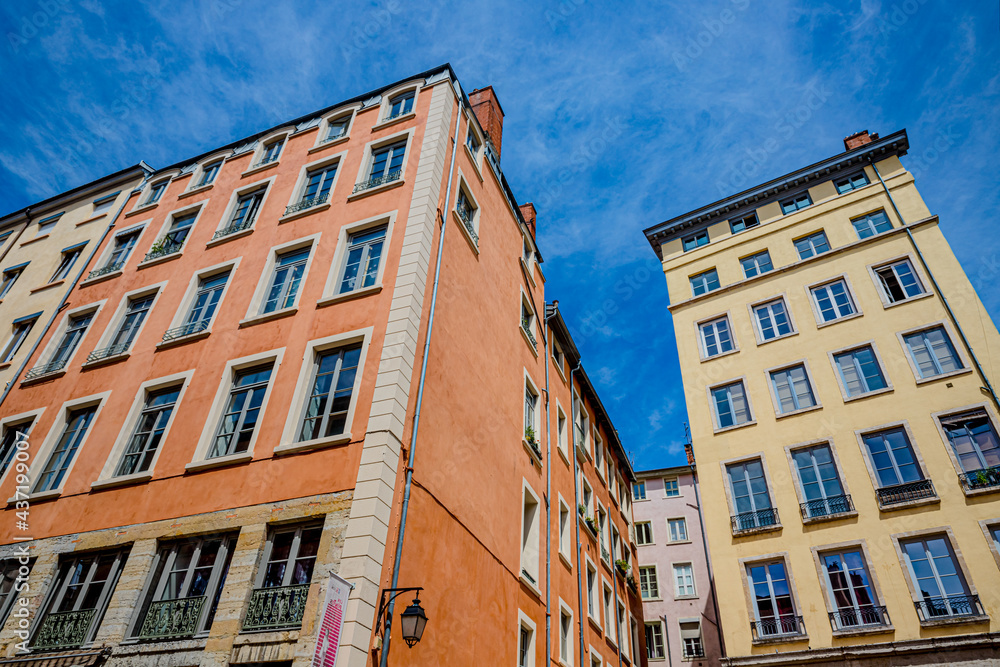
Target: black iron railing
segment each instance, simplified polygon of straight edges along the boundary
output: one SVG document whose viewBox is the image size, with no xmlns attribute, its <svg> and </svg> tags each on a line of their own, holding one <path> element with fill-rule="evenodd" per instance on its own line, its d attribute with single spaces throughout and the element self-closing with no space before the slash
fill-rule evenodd
<svg viewBox="0 0 1000 667">
<path fill-rule="evenodd" d="M 329 198 L 329 193 L 308 199 L 305 199 L 297 203 L 287 207 L 284 215 L 288 215 L 326 203 Z"/>
<path fill-rule="evenodd" d="M 749 533 L 780 525 L 777 508 L 768 508 L 759 511 L 742 513 L 731 516 L 731 525 L 733 534 Z"/>
<path fill-rule="evenodd" d="M 266 630 L 296 627 L 301 625 L 310 584 L 303 584 L 294 586 L 262 588 L 253 591 L 243 623 L 242 630 Z"/>
<path fill-rule="evenodd" d="M 885 606 L 866 606 L 856 608 L 842 609 L 829 613 L 830 622 L 833 630 L 846 630 L 890 625 L 888 614 Z"/>
<path fill-rule="evenodd" d="M 253 225 L 256 216 L 249 216 L 245 219 L 238 223 L 230 225 L 215 232 L 212 240 L 226 237 L 249 228 Z"/>
<path fill-rule="evenodd" d="M 96 613 L 96 609 L 50 613 L 46 615 L 31 647 L 40 649 L 73 648 L 80 646 L 86 639 Z"/>
<path fill-rule="evenodd" d="M 269 164 L 278 160 L 281 151 L 276 151 L 273 155 L 269 157 L 265 155 L 261 157 L 261 159 L 250 168 L 255 168 Z"/>
<path fill-rule="evenodd" d="M 122 354 L 128 350 L 130 343 L 120 343 L 118 344 L 95 350 L 88 354 L 87 361 L 92 362 L 102 360 Z"/>
<path fill-rule="evenodd" d="M 388 173 L 383 176 L 375 177 L 356 184 L 353 190 L 354 194 L 392 182 L 399 180 L 401 176 L 401 170 L 396 170 Z"/>
<path fill-rule="evenodd" d="M 521 572 L 524 577 L 533 585 L 538 585 L 536 580 L 524 567 Z"/>
<path fill-rule="evenodd" d="M 682 654 L 683 652 L 683 658 L 688 659 L 705 658 L 705 652 L 700 640 L 685 639 Z"/>
<path fill-rule="evenodd" d="M 37 378 L 63 370 L 67 364 L 67 360 L 61 360 L 36 366 L 26 373 L 24 380 L 31 380 Z"/>
<path fill-rule="evenodd" d="M 172 237 L 167 236 L 156 242 L 149 252 L 145 256 L 144 261 L 149 261 L 179 252 L 183 248 L 184 242 L 176 240 Z"/>
<path fill-rule="evenodd" d="M 808 501 L 800 504 L 800 510 L 803 519 L 812 519 L 824 517 L 829 517 L 854 511 L 853 501 L 848 493 L 844 495 L 836 496 Z"/>
<path fill-rule="evenodd" d="M 937 497 L 931 479 L 927 479 L 918 481 L 879 488 L 877 494 L 879 502 L 882 507 L 903 503 L 914 500 Z"/>
<path fill-rule="evenodd" d="M 324 139 L 322 143 L 330 142 L 341 138 L 347 135 L 347 127 L 341 129 L 341 131 L 335 135 L 331 135 Z"/>
<path fill-rule="evenodd" d="M 164 600 L 151 603 L 138 634 L 140 638 L 149 639 L 178 638 L 192 636 L 196 633 L 201 613 L 207 598 L 206 596 Z"/>
<path fill-rule="evenodd" d="M 125 259 L 120 261 L 113 263 L 92 271 L 88 275 L 88 279 L 92 279 L 118 271 L 122 269 L 125 263 Z"/>
<path fill-rule="evenodd" d="M 167 330 L 163 335 L 162 341 L 168 341 L 201 332 L 208 328 L 209 324 L 209 319 L 203 319 L 198 321 L 189 323 L 184 325 Z"/>
<path fill-rule="evenodd" d="M 949 617 L 972 616 L 983 616 L 984 612 L 978 595 L 962 595 L 960 596 L 930 597 L 914 603 L 919 617 L 921 621 L 930 621 Z"/>
<path fill-rule="evenodd" d="M 521 324 L 522 329 L 533 347 L 537 347 L 536 340 L 531 330 L 531 323 L 526 319 L 522 319 Z"/>
<path fill-rule="evenodd" d="M 959 477 L 964 488 L 968 490 L 976 490 L 994 488 L 1000 487 L 1000 466 L 996 466 L 989 468 L 985 468 L 965 473 L 960 474 Z"/>
<path fill-rule="evenodd" d="M 751 628 L 753 641 L 757 642 L 788 637 L 805 636 L 805 631 L 802 616 L 782 616 L 775 618 L 764 619 L 751 622 Z"/>
<path fill-rule="evenodd" d="M 474 212 L 467 207 L 459 206 L 456 211 L 463 224 L 476 245 L 478 246 L 479 238 L 473 223 L 473 218 Z"/>
</svg>

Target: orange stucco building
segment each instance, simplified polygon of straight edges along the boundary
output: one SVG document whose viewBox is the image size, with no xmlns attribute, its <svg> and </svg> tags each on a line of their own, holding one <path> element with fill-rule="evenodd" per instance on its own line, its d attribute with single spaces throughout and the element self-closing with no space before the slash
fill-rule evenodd
<svg viewBox="0 0 1000 667">
<path fill-rule="evenodd" d="M 388 649 L 390 665 L 569 665 L 637 665 L 645 662 L 641 605 L 630 581 L 633 556 L 630 483 L 635 478 L 608 415 L 589 381 L 557 305 L 546 300 L 533 206 L 517 204 L 500 167 L 503 111 L 491 87 L 466 95 L 447 64 L 147 175 L 129 198 L 0 408 L 0 442 L 10 454 L 1 471 L 0 562 L 5 577 L 0 599 L 0 661 L 26 666 L 66 655 L 69 664 L 305 665 L 312 661 L 329 573 L 352 583 L 336 665 L 377 665 Z M 376 618 L 384 588 L 421 586 L 420 601 L 430 620 L 420 643 L 409 649 L 400 641 L 400 613 L 411 598 L 400 596 L 387 648 Z"/>
</svg>

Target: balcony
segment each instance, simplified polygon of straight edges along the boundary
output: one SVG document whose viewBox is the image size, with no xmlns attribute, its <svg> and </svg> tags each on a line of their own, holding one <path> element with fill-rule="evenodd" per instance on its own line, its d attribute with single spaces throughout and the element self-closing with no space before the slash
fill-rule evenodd
<svg viewBox="0 0 1000 667">
<path fill-rule="evenodd" d="M 79 647 L 86 639 L 97 610 L 93 609 L 75 611 L 51 613 L 46 615 L 32 645 L 36 649 L 50 649 L 73 648 Z"/>
<path fill-rule="evenodd" d="M 828 613 L 833 631 L 846 631 L 870 629 L 875 629 L 881 627 L 887 627 L 891 625 L 885 606 L 866 606 L 866 607 L 843 609 Z"/>
<path fill-rule="evenodd" d="M 780 527 L 780 523 L 777 510 L 776 508 L 770 508 L 753 512 L 740 513 L 731 517 L 731 528 L 734 535 L 748 534 L 761 531 L 772 530 Z"/>
<path fill-rule="evenodd" d="M 464 206 L 457 206 L 456 211 L 465 228 L 477 247 L 479 243 L 479 237 L 473 224 L 474 210 Z"/>
<path fill-rule="evenodd" d="M 329 198 L 329 193 L 327 193 L 319 196 L 307 199 L 304 199 L 296 204 L 286 207 L 285 216 L 287 216 L 314 207 L 319 206 L 327 202 Z"/>
<path fill-rule="evenodd" d="M 151 603 L 138 634 L 141 639 L 168 639 L 190 637 L 194 635 L 197 630 L 199 619 L 207 596 L 185 598 L 159 601 Z"/>
<path fill-rule="evenodd" d="M 122 343 L 95 350 L 88 354 L 87 363 L 96 362 L 123 354 L 128 350 L 130 343 Z"/>
<path fill-rule="evenodd" d="M 977 491 L 993 489 L 1000 490 L 1000 466 L 985 468 L 965 473 L 959 475 L 960 480 L 963 487 L 966 491 Z"/>
<path fill-rule="evenodd" d="M 325 144 L 330 142 L 335 141 L 346 136 L 347 134 L 347 129 L 345 125 L 336 135 L 331 134 L 322 141 L 321 144 Z"/>
<path fill-rule="evenodd" d="M 99 269 L 94 270 L 89 273 L 87 279 L 88 280 L 94 279 L 105 275 L 119 271 L 124 267 L 125 260 L 121 260 L 121 261 L 109 264 Z"/>
<path fill-rule="evenodd" d="M 203 319 L 198 321 L 189 323 L 184 325 L 167 330 L 163 335 L 162 340 L 165 342 L 202 332 L 207 329 L 210 323 L 208 319 Z"/>
<path fill-rule="evenodd" d="M 212 238 L 213 241 L 238 233 L 251 227 L 255 221 L 255 217 L 249 217 L 241 222 L 230 225 L 215 232 Z"/>
<path fill-rule="evenodd" d="M 826 518 L 833 518 L 845 514 L 851 513 L 855 511 L 850 494 L 848 494 L 821 499 L 812 500 L 800 504 L 800 511 L 803 520 L 812 520 Z"/>
<path fill-rule="evenodd" d="M 403 171 L 397 170 L 388 173 L 383 176 L 374 177 L 362 182 L 356 184 L 352 194 L 356 194 L 399 180 Z"/>
<path fill-rule="evenodd" d="M 985 614 L 978 595 L 960 595 L 962 596 L 929 597 L 914 603 L 919 618 L 922 623 L 950 618 L 971 617 L 983 617 Z"/>
<path fill-rule="evenodd" d="M 265 154 L 259 161 L 252 165 L 251 170 L 269 164 L 278 160 L 280 152 L 280 150 L 276 150 L 273 155 L 269 157 Z"/>
<path fill-rule="evenodd" d="M 927 479 L 914 482 L 879 488 L 876 492 L 881 509 L 921 499 L 936 498 L 936 493 L 931 480 Z"/>
<path fill-rule="evenodd" d="M 261 588 L 253 591 L 242 627 L 243 631 L 270 630 L 284 629 L 300 627 L 310 586 L 310 584 L 295 585 L 297 586 Z"/>
<path fill-rule="evenodd" d="M 150 250 L 145 256 L 143 261 L 146 262 L 180 252 L 183 247 L 183 241 L 178 241 L 169 236 L 165 236 L 155 243 Z"/>
<path fill-rule="evenodd" d="M 689 646 L 686 641 L 682 653 L 683 659 L 687 660 L 692 659 L 698 659 L 705 658 L 705 652 L 704 648 L 700 643 L 695 646 Z"/>
<path fill-rule="evenodd" d="M 528 339 L 533 347 L 537 347 L 537 343 L 535 338 L 531 330 L 531 323 L 526 319 L 522 317 L 521 327 L 525 335 Z"/>
<path fill-rule="evenodd" d="M 751 622 L 752 643 L 763 643 L 806 637 L 802 616 L 781 616 L 776 618 L 769 618 Z"/>
<path fill-rule="evenodd" d="M 65 367 L 67 363 L 67 360 L 59 360 L 49 363 L 36 366 L 26 373 L 24 377 L 25 381 L 31 380 L 62 371 Z"/>
</svg>

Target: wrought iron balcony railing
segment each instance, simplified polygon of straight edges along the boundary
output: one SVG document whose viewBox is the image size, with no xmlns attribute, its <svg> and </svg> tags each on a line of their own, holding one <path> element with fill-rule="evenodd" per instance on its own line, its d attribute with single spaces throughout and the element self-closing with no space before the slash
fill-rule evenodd
<svg viewBox="0 0 1000 667">
<path fill-rule="evenodd" d="M 849 630 L 891 625 L 885 606 L 866 606 L 857 608 L 842 609 L 829 613 L 830 622 L 833 630 Z"/>
<path fill-rule="evenodd" d="M 531 330 L 531 323 L 526 319 L 522 319 L 521 323 L 521 327 L 530 342 L 532 346 L 537 346 L 536 340 Z"/>
<path fill-rule="evenodd" d="M 209 319 L 203 319 L 198 321 L 189 323 L 184 325 L 167 330 L 163 335 L 162 340 L 166 342 L 203 331 L 207 329 L 210 323 Z"/>
<path fill-rule="evenodd" d="M 99 269 L 91 271 L 88 275 L 88 279 L 92 279 L 121 270 L 124 266 L 126 260 L 121 260 L 121 261 L 109 264 Z"/>
<path fill-rule="evenodd" d="M 753 512 L 740 513 L 731 517 L 731 524 L 733 535 L 738 534 L 749 533 L 780 525 L 777 508 L 769 508 Z"/>
<path fill-rule="evenodd" d="M 269 157 L 266 155 L 262 156 L 251 168 L 255 168 L 269 164 L 278 160 L 281 151 L 276 151 L 273 155 Z"/>
<path fill-rule="evenodd" d="M 185 598 L 159 601 L 151 603 L 138 634 L 142 639 L 158 639 L 191 637 L 196 633 L 202 610 L 207 600 L 207 596 Z"/>
<path fill-rule="evenodd" d="M 781 616 L 776 618 L 763 619 L 751 622 L 752 637 L 754 642 L 759 642 L 797 636 L 806 636 L 802 616 Z"/>
<path fill-rule="evenodd" d="M 309 589 L 309 583 L 295 586 L 262 588 L 253 591 L 243 623 L 242 630 L 267 630 L 297 627 L 301 624 Z"/>
<path fill-rule="evenodd" d="M 850 494 L 836 496 L 808 501 L 800 504 L 800 510 L 803 519 L 813 519 L 825 517 L 830 517 L 855 511 Z"/>
<path fill-rule="evenodd" d="M 329 192 L 309 199 L 305 199 L 297 203 L 287 207 L 284 215 L 288 215 L 317 206 L 321 205 L 327 202 L 329 198 Z"/>
<path fill-rule="evenodd" d="M 214 232 L 212 240 L 215 240 L 229 236 L 249 228 L 253 225 L 256 217 L 249 217 L 238 223 L 233 224 Z"/>
<path fill-rule="evenodd" d="M 67 364 L 67 360 L 59 360 L 49 363 L 36 366 L 26 373 L 24 379 L 27 380 L 31 380 L 37 378 L 63 370 Z"/>
<path fill-rule="evenodd" d="M 371 178 L 365 181 L 358 183 L 354 186 L 353 193 L 354 194 L 392 182 L 399 180 L 401 176 L 401 170 L 396 170 L 388 173 L 383 176 Z"/>
<path fill-rule="evenodd" d="M 476 232 L 473 221 L 474 212 L 465 207 L 458 206 L 456 211 L 463 224 L 476 245 L 478 248 L 479 238 L 478 233 Z"/>
<path fill-rule="evenodd" d="M 341 138 L 347 135 L 347 127 L 343 127 L 340 132 L 335 135 L 331 135 L 324 139 L 322 143 L 327 143 Z"/>
<path fill-rule="evenodd" d="M 880 506 L 884 507 L 920 499 L 937 497 L 931 480 L 927 479 L 919 481 L 885 487 L 880 488 L 876 491 Z"/>
<path fill-rule="evenodd" d="M 122 354 L 128 350 L 130 343 L 121 343 L 118 344 L 95 350 L 88 354 L 87 361 L 92 362 L 102 360 Z"/>
<path fill-rule="evenodd" d="M 158 241 L 145 256 L 144 261 L 148 261 L 180 252 L 184 245 L 183 241 L 176 240 L 172 237 L 167 236 Z"/>
<path fill-rule="evenodd" d="M 949 617 L 972 616 L 983 616 L 984 612 L 978 595 L 962 595 L 960 596 L 930 597 L 914 603 L 919 617 L 921 621 L 931 621 Z"/>
<path fill-rule="evenodd" d="M 610 562 L 610 554 L 606 548 L 602 545 L 601 546 L 601 555 L 603 560 L 607 562 Z"/>
<path fill-rule="evenodd" d="M 1000 488 L 1000 466 L 990 467 L 965 473 L 959 475 L 963 487 L 968 490 L 975 490 L 995 488 Z"/>
<path fill-rule="evenodd" d="M 89 630 L 96 614 L 96 609 L 50 613 L 46 615 L 31 647 L 41 649 L 70 648 L 79 647 L 86 639 Z"/>
<path fill-rule="evenodd" d="M 383 119 L 383 122 L 387 122 L 393 120 L 409 113 L 413 110 L 408 111 L 404 111 L 402 104 L 399 109 L 395 112 L 390 111 L 388 115 Z"/>
</svg>

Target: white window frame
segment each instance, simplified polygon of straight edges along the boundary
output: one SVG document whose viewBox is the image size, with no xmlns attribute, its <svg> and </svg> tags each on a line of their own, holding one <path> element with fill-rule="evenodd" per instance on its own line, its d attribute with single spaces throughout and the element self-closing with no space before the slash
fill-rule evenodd
<svg viewBox="0 0 1000 667">
<path fill-rule="evenodd" d="M 64 372 L 73 365 L 74 360 L 84 346 L 88 335 L 94 330 L 97 320 L 108 299 L 104 299 L 99 301 L 81 306 L 65 313 L 54 330 L 37 361 L 35 367 L 49 363 L 57 350 L 67 329 L 69 319 L 88 314 L 92 314 L 92 319 L 86 330 L 69 356 L 65 365 L 59 372 Z M 43 377 L 50 377 L 50 373 Z"/>
<path fill-rule="evenodd" d="M 46 408 L 42 407 L 0 419 L 0 438 L 2 438 L 8 428 L 30 421 L 30 425 L 27 434 L 29 440 L 36 428 Z M 6 469 L 0 469 L 0 485 L 4 482 L 9 472 L 15 468 L 16 459 L 12 459 Z M 29 471 L 31 465 L 29 462 Z"/>
<path fill-rule="evenodd" d="M 559 663 L 567 667 L 573 667 L 574 647 L 576 640 L 574 636 L 574 614 L 572 608 L 560 597 L 558 600 L 559 614 L 558 618 L 559 622 L 558 633 L 559 647 Z M 569 628 L 565 640 L 563 636 L 563 617 L 568 615 L 569 621 Z"/>
<path fill-rule="evenodd" d="M 451 208 L 453 218 L 476 254 L 479 255 L 479 246 L 481 238 L 481 205 L 473 193 L 460 166 L 458 172 L 458 186 L 456 190 L 454 203 Z M 470 223 L 474 229 L 470 232 L 458 212 L 458 202 L 461 193 L 473 207 Z"/>
<path fill-rule="evenodd" d="M 649 500 L 645 486 L 646 480 L 638 480 L 633 483 L 632 493 L 635 494 L 635 489 L 634 491 L 636 485 L 642 485 L 643 493 L 643 498 L 635 498 L 636 501 L 640 502 Z"/>
<path fill-rule="evenodd" d="M 191 194 L 205 190 L 210 190 L 218 179 L 227 157 L 231 154 L 231 150 L 225 150 L 213 154 L 199 161 L 192 173 L 191 178 L 185 190 L 185 194 Z M 218 168 L 211 182 L 207 183 L 201 183 L 206 167 L 214 165 L 218 163 Z"/>
<path fill-rule="evenodd" d="M 807 359 L 801 359 L 773 368 L 768 368 L 764 372 L 775 413 L 775 418 L 779 419 L 823 408 L 822 403 L 818 395 L 812 372 Z M 786 412 L 782 411 L 781 401 L 777 391 L 774 374 L 793 370 L 798 367 L 802 367 L 805 381 L 808 385 L 810 397 L 813 401 L 813 405 L 794 408 Z M 796 403 L 798 398 L 794 398 L 794 386 L 790 384 L 793 394 L 793 399 Z"/>
<path fill-rule="evenodd" d="M 250 165 L 240 176 L 245 176 L 278 166 L 288 147 L 289 138 L 295 130 L 295 126 L 285 126 L 274 131 L 258 139 L 253 149 Z M 277 158 L 265 164 L 259 164 L 265 153 L 265 148 L 276 140 L 282 140 L 282 145 L 279 150 Z"/>
<path fill-rule="evenodd" d="M 323 306 L 380 292 L 383 288 L 383 280 L 398 211 L 394 210 L 387 213 L 374 216 L 343 225 L 339 230 L 334 255 L 330 265 L 330 269 L 318 305 Z M 360 288 L 342 294 L 337 292 L 344 268 L 344 264 L 350 245 L 349 240 L 353 236 L 372 231 L 384 226 L 386 230 L 381 258 L 375 282 L 372 286 Z"/>
<path fill-rule="evenodd" d="M 662 619 L 658 618 L 654 621 L 647 621 L 644 623 L 645 627 L 646 648 L 647 660 L 652 661 L 661 661 L 666 660 L 666 638 L 663 628 Z M 650 656 L 651 651 L 649 645 L 652 638 L 653 648 L 656 648 L 655 637 L 659 637 L 659 655 Z M 650 634 L 650 628 L 654 626 L 657 631 Z"/>
<path fill-rule="evenodd" d="M 199 269 L 195 271 L 167 329 L 174 329 L 183 325 L 193 307 L 201 281 L 210 279 L 228 271 L 229 276 L 213 314 L 206 329 L 201 331 L 168 341 L 160 341 L 156 347 L 164 347 L 179 342 L 207 336 L 212 332 L 212 328 L 217 320 L 242 258 L 238 257 L 231 260 Z"/>
<path fill-rule="evenodd" d="M 747 383 L 745 377 L 740 377 L 727 380 L 713 385 L 706 388 L 710 410 L 713 417 L 713 425 L 714 433 L 718 433 L 745 427 L 756 423 L 756 418 L 749 392 L 747 390 Z M 713 392 L 715 389 L 722 389 L 739 383 L 743 389 L 744 398 L 747 408 L 747 421 L 726 426 L 721 425 L 720 417 Z"/>
<path fill-rule="evenodd" d="M 91 351 L 100 350 L 106 348 L 117 334 L 127 315 L 128 307 L 133 300 L 144 298 L 153 295 L 153 301 L 146 313 L 128 348 L 118 354 L 95 361 L 85 361 L 82 367 L 88 367 L 129 356 L 133 350 L 152 316 L 154 310 L 169 281 L 164 281 L 126 292 L 122 297 L 117 307 Z M 96 322 L 92 322 L 91 326 L 95 326 Z"/>
<path fill-rule="evenodd" d="M 798 257 L 798 261 L 805 261 L 829 252 L 833 249 L 826 234 L 825 229 L 821 228 L 792 240 L 793 247 Z M 821 252 L 817 252 L 814 244 L 811 239 L 821 234 L 827 246 L 827 250 Z M 801 241 L 809 240 L 809 246 L 812 253 L 809 257 L 803 257 L 796 244 Z"/>
<path fill-rule="evenodd" d="M 759 346 L 790 337 L 799 334 L 791 313 L 788 300 L 786 294 L 782 293 L 765 299 L 748 304 L 749 314 L 757 344 Z M 758 308 L 769 307 L 780 300 L 786 317 L 788 321 L 789 331 L 783 334 L 778 333 L 776 323 L 774 326 L 776 335 L 768 339 L 764 338 L 760 322 L 756 310 Z M 769 308 L 769 312 L 773 321 L 773 308 Z"/>
<path fill-rule="evenodd" d="M 655 544 L 655 540 L 652 521 L 641 521 L 635 523 L 636 541 L 637 546 L 646 546 Z M 649 539 L 648 541 L 640 541 L 639 537 L 642 532 L 641 527 L 648 527 Z"/>
<path fill-rule="evenodd" d="M 211 239 L 206 243 L 206 247 L 212 247 L 250 234 L 255 230 L 257 222 L 263 213 L 267 200 L 271 193 L 276 176 L 271 177 L 242 185 L 232 191 L 224 212 L 220 219 Z M 214 234 L 229 227 L 232 223 L 232 219 L 237 210 L 240 198 L 262 188 L 264 189 L 260 206 L 252 223 L 248 228 L 219 238 L 214 238 Z"/>
<path fill-rule="evenodd" d="M 415 79 L 400 84 L 381 94 L 378 117 L 372 131 L 407 120 L 416 116 L 420 94 L 425 84 L 424 79 Z M 409 91 L 412 90 L 414 94 L 411 110 L 392 118 L 388 118 L 391 108 L 391 100 Z"/>
<path fill-rule="evenodd" d="M 673 582 L 674 596 L 674 600 L 693 599 L 698 598 L 697 586 L 693 562 L 689 561 L 671 562 L 671 570 Z M 690 568 L 690 574 L 691 582 L 690 587 L 693 593 L 681 593 L 680 586 L 680 582 L 678 578 L 678 567 L 686 567 Z"/>
<path fill-rule="evenodd" d="M 601 606 L 604 600 L 601 596 L 599 572 L 597 566 L 593 561 L 588 554 L 584 554 L 585 562 L 584 583 L 587 587 L 586 595 L 587 601 L 587 615 L 591 622 L 595 624 L 598 628 L 602 628 L 601 621 Z M 589 575 L 593 573 L 593 580 L 594 586 L 590 588 Z M 595 613 L 591 613 L 592 606 Z"/>
<path fill-rule="evenodd" d="M 107 274 L 91 278 L 89 274 L 82 279 L 80 285 L 89 284 L 117 276 L 122 274 L 125 266 L 140 246 L 145 232 L 152 220 L 148 219 L 131 225 L 109 236 L 108 242 L 104 246 L 97 260 L 92 264 L 93 268 L 91 272 L 107 267 L 115 248 L 115 240 L 135 233 L 137 237 L 135 243 L 124 259 L 121 268 Z"/>
<path fill-rule="evenodd" d="M 742 271 L 743 270 L 745 279 L 752 279 L 771 272 L 775 270 L 775 266 L 767 248 L 766 248 L 740 258 L 739 261 Z M 757 272 L 752 276 L 747 274 L 747 268 L 744 262 L 752 259 L 754 268 Z M 770 264 L 770 268 L 766 270 L 761 270 L 761 265 L 760 258 L 766 257 L 767 262 Z"/>
<path fill-rule="evenodd" d="M 817 328 L 821 328 L 862 316 L 863 314 L 854 296 L 854 289 L 849 278 L 845 273 L 817 283 L 807 285 L 805 289 L 815 318 Z M 838 282 L 843 283 L 846 295 L 853 312 L 846 315 L 840 315 L 838 306 L 831 301 L 837 316 L 828 321 L 824 320 L 817 296 L 816 290 L 829 287 Z"/>
<path fill-rule="evenodd" d="M 478 121 L 471 110 L 466 110 L 466 134 L 463 140 L 463 145 L 465 152 L 473 166 L 480 181 L 483 182 L 482 169 L 482 163 L 485 153 L 485 140 L 481 132 L 477 129 Z M 468 148 L 468 140 L 470 135 L 475 138 L 479 146 L 475 154 Z"/>
<path fill-rule="evenodd" d="M 29 498 L 33 500 L 57 497 L 63 493 L 83 450 L 93 434 L 105 405 L 112 392 L 111 390 L 66 401 L 61 405 L 54 421 L 49 427 L 47 434 L 30 465 L 28 475 L 31 480 L 31 492 Z M 95 407 L 94 415 L 67 468 L 59 485 L 47 491 L 37 492 L 33 490 L 40 480 L 41 474 L 49 464 L 49 460 L 67 425 L 69 412 L 86 408 Z"/>
<path fill-rule="evenodd" d="M 604 617 L 604 624 L 603 626 L 606 640 L 616 648 L 618 643 L 613 635 L 617 633 L 614 618 L 615 611 L 614 606 L 616 597 L 612 586 L 606 577 L 602 574 L 601 579 L 601 606 Z"/>
<path fill-rule="evenodd" d="M 876 341 L 872 339 L 840 349 L 829 351 L 828 354 L 834 374 L 837 378 L 837 383 L 845 403 L 876 395 L 893 391 L 893 384 L 886 365 L 881 357 Z M 858 351 L 866 347 L 870 348 L 887 387 L 863 392 L 852 397 L 848 392 L 842 372 L 836 359 L 837 356 Z M 861 372 L 858 377 L 862 377 Z"/>
<path fill-rule="evenodd" d="M 529 647 L 525 662 L 523 667 L 535 667 L 535 659 L 537 634 L 536 625 L 527 614 L 518 608 L 518 620 L 516 638 L 515 661 L 515 667 L 521 667 L 520 659 L 521 639 L 521 635 L 522 629 L 526 629 L 530 634 Z"/>
<path fill-rule="evenodd" d="M 557 397 L 556 402 L 557 449 L 558 452 L 568 466 L 570 462 L 569 439 L 569 431 L 572 427 L 572 424 L 561 404 Z M 562 421 L 562 426 L 560 429 L 560 418 Z"/>
<path fill-rule="evenodd" d="M 950 322 L 942 320 L 924 324 L 920 326 L 896 332 L 897 339 L 917 385 L 923 384 L 970 373 L 973 369 L 963 345 L 955 343 L 961 341 L 954 330 Z M 958 360 L 961 364 L 961 368 L 926 377 L 922 377 L 918 366 L 906 341 L 906 337 L 918 333 L 938 328 L 942 328 Z"/>
<path fill-rule="evenodd" d="M 658 569 L 658 564 L 654 563 L 652 564 L 639 564 L 636 568 L 636 576 L 640 591 L 640 598 L 643 602 L 661 600 L 662 594 Z M 649 572 L 651 569 L 653 579 L 651 583 L 655 586 L 656 595 L 652 595 L 648 597 L 642 595 L 642 579 L 644 570 Z"/>
<path fill-rule="evenodd" d="M 301 303 L 306 288 L 311 267 L 316 257 L 320 239 L 322 233 L 318 233 L 303 237 L 272 247 L 268 250 L 266 263 L 262 269 L 258 283 L 243 320 L 239 323 L 241 327 L 258 322 L 273 319 L 296 312 Z M 298 291 L 295 296 L 292 305 L 284 308 L 279 308 L 269 313 L 261 312 L 267 293 L 270 288 L 277 262 L 278 256 L 307 248 L 309 252 Z"/>
<path fill-rule="evenodd" d="M 526 479 L 522 478 L 522 493 L 520 531 L 520 563 L 519 578 L 527 586 L 540 594 L 540 551 L 541 501 Z M 526 512 L 529 502 L 534 503 L 534 514 L 530 517 L 526 517 Z M 526 518 L 530 521 L 529 525 L 524 524 Z M 535 579 L 533 583 L 528 577 Z"/>
<path fill-rule="evenodd" d="M 317 159 L 302 165 L 299 170 L 295 184 L 291 191 L 287 205 L 278 219 L 279 224 L 319 211 L 328 209 L 331 205 L 344 169 L 349 151 L 345 149 L 340 152 Z M 308 183 L 309 173 L 326 169 L 336 164 L 336 171 L 326 201 L 295 212 L 289 213 L 288 208 L 300 203 L 306 187 Z"/>
<path fill-rule="evenodd" d="M 740 349 L 732 325 L 732 321 L 729 310 L 727 312 L 696 322 L 695 326 L 696 328 L 700 357 L 702 361 L 713 359 L 738 352 Z M 707 349 L 704 330 L 705 327 L 711 326 L 718 340 L 717 323 L 725 320 L 730 340 L 731 350 L 721 351 L 721 345 L 717 344 L 720 350 L 717 354 L 710 355 Z"/>
<path fill-rule="evenodd" d="M 340 107 L 325 115 L 320 123 L 314 148 L 309 152 L 312 152 L 348 141 L 350 138 L 358 112 L 361 108 L 362 104 L 356 104 L 346 107 Z M 346 128 L 344 133 L 338 137 L 332 138 L 328 138 L 330 127 L 333 122 L 347 118 Z"/>
<path fill-rule="evenodd" d="M 365 145 L 357 176 L 352 187 L 352 194 L 348 197 L 349 201 L 397 186 L 405 182 L 408 162 L 413 158 L 413 152 L 420 149 L 414 145 L 415 128 L 410 128 L 383 138 L 372 140 Z M 372 168 L 374 153 L 380 149 L 404 141 L 406 142 L 406 153 L 400 171 L 400 175 L 398 179 L 354 193 L 353 188 L 362 183 L 366 183 L 370 180 L 368 176 Z"/>
<path fill-rule="evenodd" d="M 561 559 L 568 568 L 572 571 L 572 533 L 575 526 L 575 522 L 576 510 L 569 506 L 563 497 L 561 493 L 558 493 L 558 504 L 559 514 L 557 518 L 558 542 L 558 552 Z"/>
<path fill-rule="evenodd" d="M 923 268 L 909 253 L 871 264 L 866 267 L 881 301 L 884 309 L 890 308 L 931 296 L 935 293 L 930 289 L 931 283 L 923 272 Z M 895 301 L 892 300 L 886 291 L 879 276 L 878 271 L 904 262 L 908 263 L 917 284 L 921 289 L 921 293 Z M 895 269 L 892 274 L 896 275 Z"/>
<path fill-rule="evenodd" d="M 146 209 L 151 209 L 160 204 L 166 195 L 172 180 L 179 174 L 179 170 L 175 169 L 154 179 L 152 178 L 146 183 L 136 201 L 135 206 L 130 210 L 135 211 Z M 151 202 L 150 198 L 158 185 L 164 185 L 163 191 L 155 202 Z"/>
<path fill-rule="evenodd" d="M 680 516 L 682 517 L 668 517 L 665 519 L 667 528 L 668 543 L 672 544 L 691 543 L 691 538 L 686 517 Z M 674 537 L 671 523 L 678 521 L 682 522 L 684 531 L 684 539 L 674 539 Z"/>
<path fill-rule="evenodd" d="M 148 266 L 182 256 L 190 246 L 192 237 L 210 200 L 206 198 L 193 204 L 173 210 L 168 214 L 142 259 L 138 262 L 138 267 Z M 169 254 L 147 260 L 145 256 L 150 253 L 154 245 L 164 238 L 170 230 L 172 224 L 176 219 L 186 217 L 193 213 L 194 219 L 189 227 L 179 250 Z"/>
</svg>

